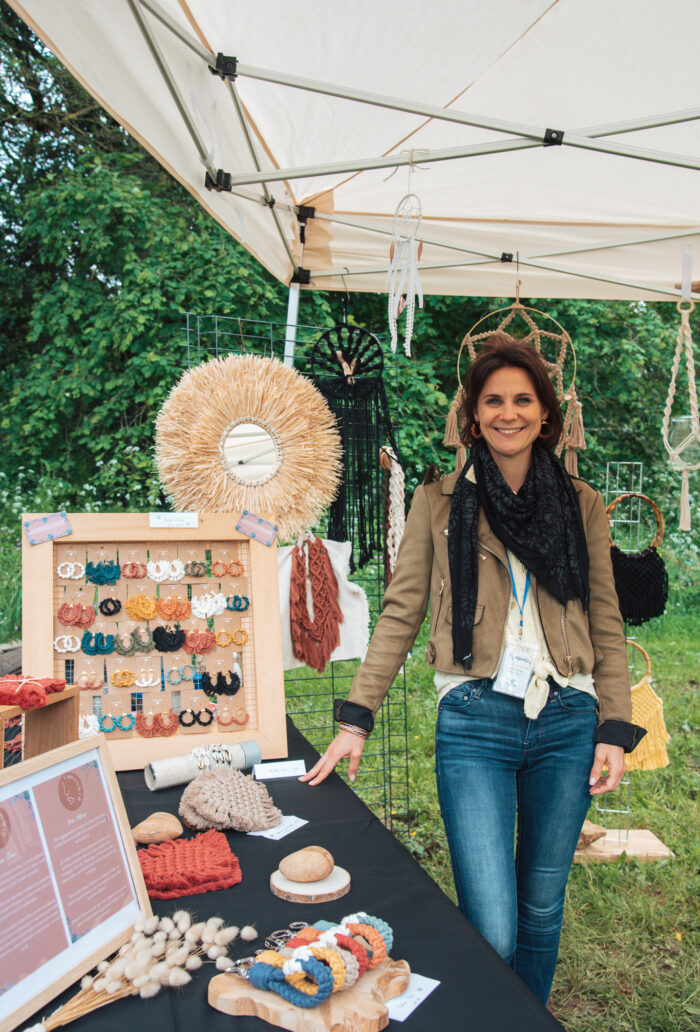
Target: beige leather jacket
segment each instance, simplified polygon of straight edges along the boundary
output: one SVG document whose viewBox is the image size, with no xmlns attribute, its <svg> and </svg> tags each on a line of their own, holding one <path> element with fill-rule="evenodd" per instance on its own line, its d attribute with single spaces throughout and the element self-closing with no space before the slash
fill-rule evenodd
<svg viewBox="0 0 700 1032">
<path fill-rule="evenodd" d="M 427 662 L 437 670 L 460 674 L 465 669 L 453 661 L 451 585 L 449 571 L 447 539 L 451 497 L 458 474 L 454 473 L 434 483 L 417 488 L 407 521 L 394 575 L 383 599 L 383 609 L 365 659 L 354 678 L 348 701 L 366 707 L 376 713 L 418 635 L 430 602 L 430 636 L 426 652 Z M 581 509 L 590 559 L 590 605 L 587 613 L 578 599 L 563 606 L 532 578 L 531 584 L 548 649 L 556 668 L 565 676 L 575 673 L 592 673 L 599 700 L 599 724 L 606 720 L 631 721 L 631 697 L 623 625 L 613 580 L 607 524 L 602 496 L 584 481 L 572 477 Z M 473 665 L 467 673 L 472 677 L 494 677 L 499 665 L 511 588 L 504 547 L 491 530 L 481 509 L 478 524 L 479 578 L 473 638 Z"/>
</svg>

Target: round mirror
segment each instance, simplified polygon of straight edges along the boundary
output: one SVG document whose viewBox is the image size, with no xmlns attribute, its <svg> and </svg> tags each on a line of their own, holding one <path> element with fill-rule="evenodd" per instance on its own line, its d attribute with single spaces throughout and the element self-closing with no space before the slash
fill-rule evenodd
<svg viewBox="0 0 700 1032">
<path fill-rule="evenodd" d="M 251 418 L 243 418 L 233 422 L 222 435 L 220 446 L 221 462 L 228 475 L 237 482 L 245 486 L 256 486 L 266 483 L 278 472 L 282 461 L 282 449 L 279 437 L 271 427 L 259 420 Z"/>
</svg>

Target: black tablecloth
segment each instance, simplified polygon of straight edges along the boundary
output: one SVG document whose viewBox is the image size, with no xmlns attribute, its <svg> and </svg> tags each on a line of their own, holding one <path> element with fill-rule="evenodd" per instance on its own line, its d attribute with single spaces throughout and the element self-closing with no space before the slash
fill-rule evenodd
<svg viewBox="0 0 700 1032">
<path fill-rule="evenodd" d="M 444 1032 L 552 1032 L 563 1028 L 474 929 L 398 841 L 334 773 L 321 785 L 312 789 L 293 778 L 267 782 L 270 793 L 282 812 L 306 819 L 309 823 L 278 842 L 233 832 L 228 836 L 231 847 L 240 860 L 244 880 L 230 890 L 165 901 L 153 900 L 154 912 L 164 916 L 181 907 L 192 910 L 200 920 L 216 914 L 237 925 L 254 924 L 263 937 L 295 920 L 336 919 L 360 909 L 383 918 L 394 928 L 393 957 L 407 959 L 412 971 L 440 980 L 440 984 L 404 1023 L 391 1022 L 389 1027 L 412 1032 L 429 1029 Z M 260 1032 L 271 1027 L 258 1018 L 225 1016 L 207 1004 L 208 977 L 217 973 L 212 963 L 199 971 L 184 991 L 166 990 L 150 1001 L 127 997 L 79 1021 L 80 1032 L 199 1032 Z M 352 876 L 351 892 L 335 902 L 308 906 L 281 901 L 269 891 L 269 876 L 286 854 L 310 844 L 324 846 Z M 176 812 L 183 788 L 149 792 L 140 771 L 118 775 L 131 826 L 156 810 Z M 289 721 L 289 759 L 304 759 L 308 771 L 319 755 Z M 247 955 L 263 941 L 246 944 L 237 940 L 230 952 L 233 958 Z M 443 861 L 449 870 L 447 853 Z"/>
</svg>

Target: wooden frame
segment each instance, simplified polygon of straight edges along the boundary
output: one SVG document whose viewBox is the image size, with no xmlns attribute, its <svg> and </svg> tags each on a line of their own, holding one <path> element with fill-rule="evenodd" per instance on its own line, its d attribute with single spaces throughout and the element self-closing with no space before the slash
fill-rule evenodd
<svg viewBox="0 0 700 1032">
<path fill-rule="evenodd" d="M 103 734 L 64 746 L 0 771 L 0 839 L 0 871 L 5 847 L 12 848 L 10 811 L 12 804 L 29 807 L 42 843 L 39 857 L 52 877 L 43 879 L 38 865 L 31 885 L 44 899 L 24 900 L 25 921 L 54 909 L 70 943 L 36 969 L 21 975 L 17 983 L 0 992 L 0 1032 L 8 1032 L 24 1021 L 115 951 L 132 936 L 135 917 L 139 910 L 150 916 L 151 907 L 117 780 Z M 74 934 L 68 910 L 69 894 L 68 881 L 59 889 L 61 869 L 50 856 L 55 841 L 47 827 L 48 804 L 36 799 L 35 791 L 45 785 L 47 792 L 51 782 L 86 766 L 96 788 L 90 798 L 92 807 L 106 800 L 108 825 L 101 821 L 101 828 L 117 829 L 116 843 L 120 846 L 122 865 L 114 869 L 123 894 L 119 909 L 94 926 L 88 924 Z M 17 885 L 5 882 L 4 905 L 12 920 L 22 911 L 22 899 Z M 72 809 L 80 820 L 84 796 L 81 788 L 78 806 L 71 799 L 57 818 L 63 835 Z M 90 879 L 93 860 L 79 866 L 78 877 Z M 81 893 L 81 898 L 93 899 L 99 892 L 99 885 Z M 83 834 L 87 824 L 75 824 L 75 838 Z M 19 944 L 22 928 L 14 929 L 13 945 Z M 8 966 L 5 962 L 0 980 L 7 978 Z M 90 824 L 88 803 L 82 816 Z M 5 855 L 9 873 L 12 856 Z M 21 836 L 22 849 L 28 839 Z"/>
<path fill-rule="evenodd" d="M 150 555 L 157 544 L 171 550 L 186 549 L 188 545 L 205 550 L 209 543 L 233 546 L 245 559 L 245 594 L 250 597 L 251 605 L 240 624 L 249 626 L 249 638 L 244 654 L 249 676 L 244 676 L 245 708 L 251 717 L 246 725 L 213 726 L 183 733 L 181 728 L 171 737 L 142 737 L 133 732 L 130 736 L 119 732 L 106 738 L 116 770 L 135 769 L 153 760 L 184 754 L 194 747 L 218 742 L 233 743 L 254 739 L 258 743 L 263 759 L 287 756 L 286 724 L 276 547 L 266 547 L 235 530 L 238 514 L 199 514 L 197 528 L 151 528 L 148 514 L 68 514 L 72 535 L 33 546 L 23 540 L 23 669 L 44 677 L 49 672 L 62 676 L 60 659 L 52 649 L 56 634 L 71 630 L 56 622 L 57 592 L 67 584 L 56 576 L 57 561 L 66 549 L 74 549 L 85 557 L 105 542 L 125 554 L 127 545 Z M 124 596 L 124 584 L 144 586 L 155 593 L 156 587 L 150 580 L 132 581 L 117 581 L 117 593 Z M 210 574 L 201 582 L 213 586 L 219 581 Z M 90 692 L 81 692 L 81 702 L 87 702 Z M 26 514 L 21 519 L 30 520 L 38 514 Z"/>
</svg>

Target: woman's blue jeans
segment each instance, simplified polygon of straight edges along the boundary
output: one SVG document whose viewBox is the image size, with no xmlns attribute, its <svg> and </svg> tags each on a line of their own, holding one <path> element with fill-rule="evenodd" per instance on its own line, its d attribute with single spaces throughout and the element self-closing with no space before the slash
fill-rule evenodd
<svg viewBox="0 0 700 1032">
<path fill-rule="evenodd" d="M 522 701 L 493 691 L 491 679 L 467 682 L 444 695 L 439 707 L 436 734 L 436 774 L 439 799 L 450 852 L 459 906 L 473 925 L 545 1004 L 548 998 L 556 964 L 567 880 L 581 828 L 591 800 L 588 781 L 594 757 L 594 733 L 597 722 L 595 698 L 572 688 L 561 688 L 550 679 L 549 699 L 537 719 L 526 719 Z"/>
</svg>

